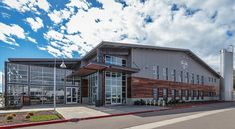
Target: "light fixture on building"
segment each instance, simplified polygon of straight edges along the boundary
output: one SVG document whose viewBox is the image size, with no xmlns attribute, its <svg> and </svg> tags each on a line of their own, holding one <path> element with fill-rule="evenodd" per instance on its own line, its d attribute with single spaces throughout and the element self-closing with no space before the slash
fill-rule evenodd
<svg viewBox="0 0 235 129">
<path fill-rule="evenodd" d="M 63 60 L 60 66 L 62 68 L 66 68 L 66 66 Z"/>
</svg>

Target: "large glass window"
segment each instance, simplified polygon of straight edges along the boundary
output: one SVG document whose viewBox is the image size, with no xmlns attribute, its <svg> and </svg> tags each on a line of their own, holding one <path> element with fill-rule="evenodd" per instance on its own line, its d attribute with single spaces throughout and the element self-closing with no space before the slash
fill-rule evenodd
<svg viewBox="0 0 235 129">
<path fill-rule="evenodd" d="M 9 96 L 30 96 L 30 100 L 31 104 L 42 104 L 53 103 L 53 99 L 54 77 L 54 68 L 52 67 L 48 67 L 24 65 L 18 64 L 8 63 L 7 66 L 7 73 L 8 71 L 7 78 L 8 82 L 7 87 L 7 92 Z M 80 77 L 76 77 L 72 76 L 72 70 L 69 70 L 57 68 L 56 71 L 56 99 L 57 103 L 65 103 L 65 89 L 67 86 L 72 87 L 77 87 L 78 91 L 76 95 L 78 95 L 78 102 L 80 99 Z M 29 79 L 29 84 L 28 82 Z"/>
<path fill-rule="evenodd" d="M 92 74 L 88 76 L 88 80 L 89 84 L 88 85 L 89 99 L 89 103 L 94 104 L 95 104 L 96 101 L 98 96 L 98 77 L 97 79 L 98 73 L 93 73 L 95 74 Z"/>
<path fill-rule="evenodd" d="M 11 96 L 24 96 L 22 95 L 27 96 L 28 94 L 28 85 L 21 85 L 13 84 L 9 84 L 7 88 L 8 88 L 7 91 L 8 91 L 8 95 Z"/>
<path fill-rule="evenodd" d="M 106 55 L 105 58 L 105 63 L 110 64 L 112 64 L 122 66 L 126 66 L 127 64 L 126 60 L 122 58 L 114 56 Z"/>
<path fill-rule="evenodd" d="M 28 80 L 28 69 L 27 65 L 23 65 L 19 64 L 8 63 L 7 66 L 7 73 L 8 79 L 7 79 L 9 83 L 22 83 L 27 84 Z"/>
<path fill-rule="evenodd" d="M 105 82 L 105 103 L 108 104 L 117 104 L 126 103 L 126 84 L 127 86 L 126 78 L 126 74 L 121 73 L 107 72 L 106 71 Z"/>
</svg>

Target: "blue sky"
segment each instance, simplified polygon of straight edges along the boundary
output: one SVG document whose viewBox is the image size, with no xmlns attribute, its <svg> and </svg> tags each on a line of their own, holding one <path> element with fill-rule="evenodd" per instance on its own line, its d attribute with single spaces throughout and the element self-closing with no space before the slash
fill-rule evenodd
<svg viewBox="0 0 235 129">
<path fill-rule="evenodd" d="M 186 0 L 171 0 L 167 1 L 153 0 L 72 0 L 65 1 L 49 0 L 0 0 L 0 74 L 3 70 L 4 61 L 8 58 L 26 57 L 33 58 L 55 57 L 68 58 L 77 58 L 85 54 L 103 40 L 153 45 L 159 46 L 187 48 L 190 49 L 198 55 L 212 67 L 217 70 L 219 69 L 219 50 L 229 45 L 234 44 L 235 38 L 234 34 L 235 30 L 235 0 L 208 0 L 200 1 L 194 0 L 190 1 Z"/>
</svg>

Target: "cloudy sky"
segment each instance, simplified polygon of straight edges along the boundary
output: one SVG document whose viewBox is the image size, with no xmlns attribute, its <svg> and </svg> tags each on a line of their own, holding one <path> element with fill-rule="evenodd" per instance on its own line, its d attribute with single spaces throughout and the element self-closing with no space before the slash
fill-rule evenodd
<svg viewBox="0 0 235 129">
<path fill-rule="evenodd" d="M 83 55 L 103 40 L 154 45 L 158 46 L 186 48 L 190 49 L 217 71 L 219 67 L 219 50 L 227 46 L 235 43 L 235 0 L 155 0 L 72 0 L 68 1 L 48 0 L 0 0 L 0 71 L 3 71 L 3 62 L 10 57 L 50 57 L 77 58 Z"/>
</svg>

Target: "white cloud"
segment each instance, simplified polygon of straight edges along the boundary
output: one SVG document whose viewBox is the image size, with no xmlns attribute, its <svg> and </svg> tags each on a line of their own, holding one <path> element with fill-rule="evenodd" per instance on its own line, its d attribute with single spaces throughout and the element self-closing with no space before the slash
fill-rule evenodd
<svg viewBox="0 0 235 129">
<path fill-rule="evenodd" d="M 67 9 L 63 9 L 65 10 L 61 10 L 59 11 L 55 10 L 52 12 L 48 14 L 48 15 L 52 21 L 56 24 L 60 23 L 64 20 L 68 19 L 68 18 L 74 13 Z"/>
<path fill-rule="evenodd" d="M 36 19 L 30 18 L 26 18 L 26 22 L 28 22 L 33 30 L 36 32 L 36 31 L 44 26 L 43 23 L 42 19 L 41 19 L 38 17 L 34 18 Z"/>
<path fill-rule="evenodd" d="M 51 5 L 49 4 L 47 0 L 36 0 L 35 6 L 36 5 L 40 8 L 47 12 L 49 11 Z"/>
<path fill-rule="evenodd" d="M 16 37 L 21 39 L 25 39 L 26 36 L 25 35 L 24 29 L 19 26 L 15 24 L 8 25 L 1 23 L 0 24 L 0 40 L 11 45 L 19 46 L 18 42 L 17 44 L 14 38 L 12 37 Z"/>
<path fill-rule="evenodd" d="M 49 41 L 54 43 L 47 44 L 50 46 L 54 48 L 54 49 L 48 47 L 44 50 L 50 49 L 54 53 L 58 52 L 58 55 L 61 55 L 71 57 L 74 52 L 78 51 L 83 55 L 103 40 L 129 42 L 154 45 L 172 47 L 189 48 L 209 64 L 215 68 L 218 68 L 219 52 L 220 49 L 235 42 L 235 34 L 229 37 L 225 34 L 229 30 L 233 33 L 235 33 L 235 15 L 231 15 L 235 13 L 235 2 L 232 0 L 227 0 L 223 1 L 217 0 L 193 1 L 184 0 L 174 1 L 173 0 L 167 1 L 163 1 L 149 0 L 142 3 L 138 1 L 126 0 L 127 5 L 124 9 L 122 4 L 114 1 L 106 0 L 97 0 L 103 5 L 102 8 L 90 8 L 91 4 L 84 1 L 72 1 L 66 5 L 64 9 L 54 11 L 49 15 L 54 24 L 61 23 L 65 18 L 67 23 L 58 25 L 60 29 L 56 28 L 52 28 L 43 36 Z M 172 11 L 171 9 L 173 4 L 177 5 L 178 11 Z M 145 18 L 150 17 L 150 23 L 146 23 Z M 78 8 L 79 10 L 75 13 L 73 8 Z M 65 9 L 68 13 L 67 15 L 63 16 Z M 55 49 L 60 51 L 53 50 Z"/>
<path fill-rule="evenodd" d="M 26 38 L 33 43 L 37 44 L 36 39 L 29 37 Z"/>
<path fill-rule="evenodd" d="M 39 12 L 37 8 L 37 7 L 47 12 L 49 11 L 50 5 L 47 1 L 48 0 L 2 0 L 1 2 L 8 6 L 10 8 L 15 9 L 20 12 L 34 11 L 35 12 L 39 14 Z"/>
<path fill-rule="evenodd" d="M 23 28 L 18 25 L 14 24 L 8 25 L 5 24 L 0 22 L 0 41 L 1 41 L 8 44 L 15 46 L 19 46 L 20 45 L 16 42 L 15 38 L 27 40 L 32 42 L 36 44 L 37 43 L 35 39 L 28 36 L 25 32 Z"/>
</svg>

